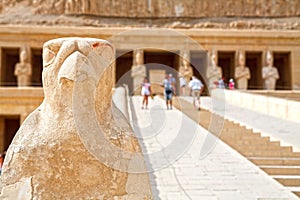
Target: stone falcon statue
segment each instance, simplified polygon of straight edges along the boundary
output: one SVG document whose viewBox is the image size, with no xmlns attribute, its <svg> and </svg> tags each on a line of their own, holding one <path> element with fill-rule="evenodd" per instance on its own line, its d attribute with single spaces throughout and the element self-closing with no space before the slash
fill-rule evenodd
<svg viewBox="0 0 300 200">
<path fill-rule="evenodd" d="M 43 71 L 42 76 L 44 91 L 44 102 L 32 113 L 28 117 L 21 126 L 7 152 L 1 177 L 0 186 L 1 191 L 0 199 L 133 199 L 147 199 L 151 197 L 148 176 L 144 174 L 138 175 L 133 175 L 124 170 L 116 170 L 105 158 L 114 158 L 114 153 L 106 145 L 105 141 L 110 139 L 110 133 L 118 135 L 115 130 L 108 131 L 107 124 L 114 126 L 115 122 L 109 119 L 113 83 L 113 68 L 110 64 L 114 58 L 114 50 L 108 41 L 89 38 L 60 38 L 45 42 L 43 49 Z M 139 146 L 135 138 L 131 137 L 114 138 L 116 146 L 127 151 L 140 152 Z M 101 130 L 107 134 L 101 138 L 101 131 L 93 124 L 97 120 L 105 127 Z M 95 113 L 89 109 L 95 107 Z M 98 142 L 99 138 L 103 141 Z M 122 159 L 121 155 L 118 159 Z"/>
</svg>

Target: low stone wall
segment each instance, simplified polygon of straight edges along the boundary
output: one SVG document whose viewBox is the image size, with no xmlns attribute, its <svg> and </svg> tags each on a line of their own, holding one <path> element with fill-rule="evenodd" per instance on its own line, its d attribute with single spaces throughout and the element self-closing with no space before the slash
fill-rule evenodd
<svg viewBox="0 0 300 200">
<path fill-rule="evenodd" d="M 259 112 L 284 119 L 293 121 L 300 122 L 300 112 L 299 114 L 300 106 L 300 102 L 288 99 L 283 97 L 281 98 L 276 97 L 267 95 L 267 93 L 263 94 L 258 94 L 250 92 L 245 92 L 237 90 L 224 90 L 224 92 L 212 92 L 216 97 L 224 99 L 229 103 L 245 108 L 255 111 Z"/>
<path fill-rule="evenodd" d="M 21 117 L 21 122 L 24 121 L 28 114 L 30 113 L 38 107 L 44 99 L 43 92 L 42 88 L 34 87 L 19 88 L 13 87 L 0 87 L 0 115 L 20 115 Z"/>
</svg>

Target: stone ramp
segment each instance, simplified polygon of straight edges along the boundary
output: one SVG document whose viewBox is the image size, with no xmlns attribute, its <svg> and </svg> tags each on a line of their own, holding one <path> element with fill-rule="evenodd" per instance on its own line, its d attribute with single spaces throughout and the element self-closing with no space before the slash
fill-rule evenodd
<svg viewBox="0 0 300 200">
<path fill-rule="evenodd" d="M 281 185 L 237 152 L 215 137 L 177 109 L 167 110 L 164 101 L 159 98 L 155 98 L 154 101 L 150 100 L 149 106 L 149 110 L 141 110 L 141 97 L 132 97 L 133 123 L 143 149 L 146 158 L 147 166 L 150 172 L 150 179 L 154 199 L 227 199 L 299 199 L 287 189 Z M 213 147 L 212 151 L 208 154 L 200 158 L 200 153 L 207 144 L 207 138 L 211 138 L 210 143 Z M 163 156 L 154 156 L 156 153 Z M 180 141 L 175 142 L 180 138 Z"/>
</svg>

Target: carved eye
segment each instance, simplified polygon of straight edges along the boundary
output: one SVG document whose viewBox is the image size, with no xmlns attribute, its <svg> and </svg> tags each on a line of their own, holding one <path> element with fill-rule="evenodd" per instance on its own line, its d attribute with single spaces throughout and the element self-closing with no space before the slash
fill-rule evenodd
<svg viewBox="0 0 300 200">
<path fill-rule="evenodd" d="M 54 61 L 55 57 L 55 53 L 49 49 L 48 48 L 44 48 L 43 53 L 43 67 L 47 67 Z"/>
</svg>

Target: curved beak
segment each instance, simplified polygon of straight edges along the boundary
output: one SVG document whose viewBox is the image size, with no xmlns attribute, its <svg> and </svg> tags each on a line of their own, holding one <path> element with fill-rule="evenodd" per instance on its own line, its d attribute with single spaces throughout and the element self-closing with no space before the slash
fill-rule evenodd
<svg viewBox="0 0 300 200">
<path fill-rule="evenodd" d="M 61 67 L 58 74 L 58 80 L 60 83 L 62 79 L 67 79 L 71 81 L 83 81 L 87 79 L 92 79 L 95 84 L 97 84 L 98 80 L 99 79 L 95 70 L 92 63 L 91 63 L 87 57 L 78 51 L 74 51 L 71 55 L 67 57 L 61 66 Z"/>
</svg>

